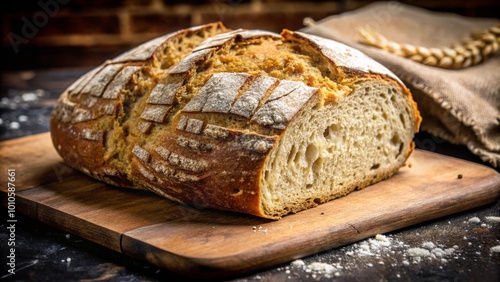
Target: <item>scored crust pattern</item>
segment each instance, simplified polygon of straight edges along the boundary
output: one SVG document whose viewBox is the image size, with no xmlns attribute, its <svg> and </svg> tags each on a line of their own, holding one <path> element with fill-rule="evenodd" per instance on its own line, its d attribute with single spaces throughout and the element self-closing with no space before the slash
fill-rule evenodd
<svg viewBox="0 0 500 282">
<path fill-rule="evenodd" d="M 358 53 L 349 51 L 347 59 L 325 47 L 321 39 L 300 33 L 280 35 L 266 31 L 244 30 L 229 31 L 219 23 L 178 31 L 150 41 L 90 71 L 75 82 L 62 94 L 53 112 L 51 123 L 52 136 L 55 147 L 67 163 L 93 177 L 115 185 L 149 190 L 179 202 L 264 216 L 261 209 L 259 190 L 262 168 L 270 152 L 280 140 L 280 135 L 308 103 L 318 103 L 321 91 L 300 81 L 282 79 L 259 73 L 232 71 L 216 72 L 204 78 L 203 64 L 218 52 L 230 48 L 235 41 L 246 42 L 260 37 L 281 40 L 295 36 L 298 42 L 305 41 L 316 49 L 334 67 L 333 59 L 341 64 L 336 66 L 350 70 L 351 64 L 360 65 L 362 59 Z M 193 40 L 188 50 L 178 58 L 169 58 L 168 50 L 174 50 L 188 40 Z M 388 76 L 394 76 L 374 62 L 362 64 L 364 72 L 377 71 Z M 170 65 L 163 65 L 166 60 L 171 60 Z M 196 86 L 196 82 L 204 79 L 202 84 Z"/>
<path fill-rule="evenodd" d="M 251 196 L 247 201 L 258 201 L 258 196 L 250 186 L 255 185 L 258 169 L 266 155 L 276 142 L 276 136 L 267 136 L 205 121 L 203 116 L 215 113 L 237 115 L 257 125 L 282 131 L 305 103 L 311 99 L 318 90 L 300 82 L 281 80 L 269 76 L 222 72 L 213 74 L 195 96 L 180 110 L 175 107 L 179 93 L 199 61 L 203 61 L 214 52 L 237 37 L 243 40 L 262 36 L 280 38 L 278 34 L 262 31 L 235 30 L 210 37 L 163 74 L 147 96 L 147 100 L 139 115 L 140 119 L 134 126 L 145 136 L 150 134 L 155 125 L 172 123 L 177 135 L 170 140 L 170 136 L 165 137 L 168 141 L 148 148 L 138 144 L 128 146 L 131 176 L 123 179 L 124 173 L 108 165 L 94 164 L 91 160 L 76 162 L 71 160 L 71 153 L 61 152 L 68 162 L 89 175 L 116 185 L 133 186 L 134 182 L 142 182 L 148 189 L 174 200 L 182 202 L 192 202 L 192 195 L 186 196 L 185 190 L 177 188 L 175 184 L 201 181 L 215 164 L 221 175 L 215 183 L 204 183 L 209 186 L 217 186 L 219 181 L 236 181 L 230 162 L 226 169 L 216 161 L 209 162 L 202 159 L 216 160 L 225 147 L 235 151 L 235 162 L 245 157 L 250 161 L 240 173 L 239 182 L 248 183 L 248 190 L 242 185 L 230 189 L 231 193 L 241 195 L 244 190 Z M 160 52 L 166 41 L 175 38 L 175 33 L 148 42 L 92 70 L 71 85 L 62 96 L 54 111 L 54 116 L 59 128 L 72 141 L 82 139 L 93 144 L 87 146 L 92 159 L 99 160 L 105 153 L 105 139 L 110 127 L 89 126 L 88 122 L 95 122 L 105 116 L 115 118 L 120 96 L 135 84 L 156 53 Z M 157 185 L 168 185 L 167 192 L 160 190 Z M 221 203 L 222 208 L 230 208 L 231 204 Z M 72 152 L 78 154 L 75 158 L 86 158 L 78 152 Z M 204 195 L 205 202 L 211 201 L 210 196 Z M 56 141 L 62 134 L 54 134 Z M 202 196 L 198 190 L 192 190 L 196 194 Z M 197 29 L 207 29 L 206 25 Z M 253 207 L 250 212 L 257 213 Z M 72 126 L 61 126 L 68 123 Z M 61 142 L 57 147 L 61 150 Z"/>
</svg>

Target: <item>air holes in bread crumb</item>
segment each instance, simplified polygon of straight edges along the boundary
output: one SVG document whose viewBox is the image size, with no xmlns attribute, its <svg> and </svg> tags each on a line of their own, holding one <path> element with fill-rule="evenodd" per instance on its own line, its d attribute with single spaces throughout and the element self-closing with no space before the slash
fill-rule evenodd
<svg viewBox="0 0 500 282">
<path fill-rule="evenodd" d="M 330 134 L 330 128 L 328 127 L 324 130 L 323 135 L 325 138 L 329 138 Z"/>
<path fill-rule="evenodd" d="M 287 162 L 289 165 L 296 156 L 297 154 L 297 149 L 295 145 L 293 145 L 288 156 Z"/>
<path fill-rule="evenodd" d="M 333 139 L 336 135 L 336 131 L 337 133 L 340 129 L 340 126 L 341 125 L 333 123 L 335 124 L 332 124 L 326 128 L 325 129 L 323 132 L 323 137 L 324 135 L 325 139 L 329 140 Z"/>
<path fill-rule="evenodd" d="M 398 151 L 398 152 L 395 158 L 398 158 L 401 154 L 403 150 L 404 144 L 405 143 L 400 143 L 400 145 Z"/>
<path fill-rule="evenodd" d="M 370 169 L 372 170 L 377 169 L 380 167 L 380 163 L 378 163 L 373 165 L 372 166 Z"/>
<path fill-rule="evenodd" d="M 394 133 L 394 134 L 390 141 L 392 145 L 396 146 L 400 144 L 401 143 L 401 139 L 398 133 Z"/>
<path fill-rule="evenodd" d="M 306 158 L 308 163 L 312 163 L 318 159 L 319 155 L 319 151 L 316 145 L 314 144 L 309 144 L 306 150 Z"/>
<path fill-rule="evenodd" d="M 317 158 L 314 162 L 312 166 L 313 172 L 313 173 L 317 175 L 321 174 L 323 165 L 323 159 L 321 158 Z"/>
<path fill-rule="evenodd" d="M 406 123 L 405 118 L 402 112 L 399 116 L 401 123 L 403 127 L 406 127 Z"/>
</svg>

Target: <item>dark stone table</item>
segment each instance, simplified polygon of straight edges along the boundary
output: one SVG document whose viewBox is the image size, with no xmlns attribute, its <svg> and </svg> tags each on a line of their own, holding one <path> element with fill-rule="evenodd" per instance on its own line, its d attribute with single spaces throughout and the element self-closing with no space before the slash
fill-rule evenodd
<svg viewBox="0 0 500 282">
<path fill-rule="evenodd" d="M 349 245 L 324 252 L 259 272 L 236 278 L 232 281 L 425 281 L 500 281 L 500 200 L 493 204 L 389 233 L 380 235 Z M 15 233 L 16 243 L 16 272 L 13 276 L 8 273 L 8 241 L 10 234 L 5 216 L 1 216 L 0 229 L 1 269 L 0 280 L 11 281 L 185 281 L 189 279 L 112 251 L 94 243 L 18 214 Z M 86 70 L 76 69 L 3 74 L 0 105 L 0 141 L 47 131 L 50 112 L 60 92 Z M 425 133 L 419 133 L 414 140 L 419 148 L 457 157 L 480 163 L 482 162 L 462 146 L 453 145 Z M 6 215 L 7 211 L 4 207 L 2 213 Z"/>
</svg>

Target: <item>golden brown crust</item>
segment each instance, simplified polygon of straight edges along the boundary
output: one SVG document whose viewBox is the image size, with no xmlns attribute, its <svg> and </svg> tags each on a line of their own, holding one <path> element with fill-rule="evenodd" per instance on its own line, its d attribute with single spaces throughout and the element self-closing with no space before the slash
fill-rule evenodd
<svg viewBox="0 0 500 282">
<path fill-rule="evenodd" d="M 271 215 L 262 210 L 261 180 L 265 164 L 290 124 L 305 111 L 336 97 L 328 97 L 314 84 L 307 85 L 299 80 L 287 80 L 251 70 L 228 71 L 222 69 L 206 76 L 203 69 L 211 67 L 210 57 L 226 53 L 238 42 L 245 44 L 254 40 L 307 43 L 328 67 L 322 71 L 336 73 L 326 82 L 333 87 L 342 80 L 358 80 L 364 76 L 391 81 L 403 88 L 410 101 L 411 95 L 395 76 L 378 64 L 347 48 L 335 45 L 336 50 L 322 39 L 303 34 L 286 31 L 281 35 L 263 31 L 236 30 L 229 32 L 220 22 L 170 34 L 150 41 L 92 70 L 69 87 L 61 96 L 52 114 L 51 131 L 53 142 L 58 152 L 69 165 L 93 177 L 118 186 L 150 190 L 172 200 L 197 206 L 241 212 L 269 218 L 277 218 L 282 215 Z M 182 53 L 173 55 L 167 50 L 177 50 L 188 48 Z M 380 180 L 392 176 L 392 171 L 379 176 Z M 310 207 L 312 203 L 305 203 L 304 208 Z M 419 117 L 415 107 L 417 126 Z"/>
</svg>

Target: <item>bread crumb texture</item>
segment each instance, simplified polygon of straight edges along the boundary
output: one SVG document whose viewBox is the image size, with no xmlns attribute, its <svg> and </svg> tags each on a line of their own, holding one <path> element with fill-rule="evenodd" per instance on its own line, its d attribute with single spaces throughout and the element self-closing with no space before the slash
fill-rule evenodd
<svg viewBox="0 0 500 282">
<path fill-rule="evenodd" d="M 399 169 L 413 150 L 412 138 L 420 123 L 420 116 L 408 90 L 391 72 L 358 51 L 333 41 L 298 32 L 284 31 L 280 34 L 257 30 L 228 30 L 220 22 L 179 31 L 151 40 L 95 68 L 73 83 L 61 96 L 52 114 L 51 125 L 52 140 L 59 153 L 69 165 L 93 177 L 114 185 L 149 190 L 175 201 L 200 206 L 246 213 L 274 219 L 312 207 L 389 177 Z"/>
</svg>

